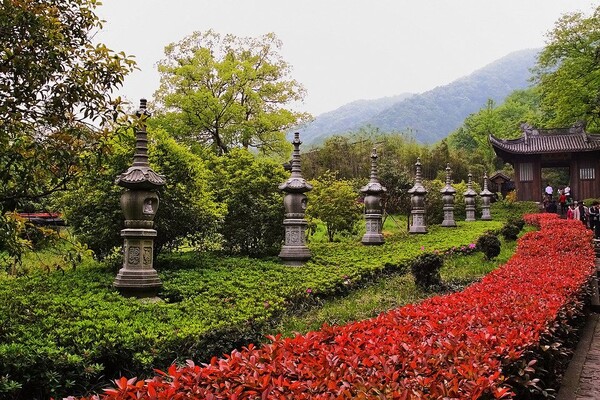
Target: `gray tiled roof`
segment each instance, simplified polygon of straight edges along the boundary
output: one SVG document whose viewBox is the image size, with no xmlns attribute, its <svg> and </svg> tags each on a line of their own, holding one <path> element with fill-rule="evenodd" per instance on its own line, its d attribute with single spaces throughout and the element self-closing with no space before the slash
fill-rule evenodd
<svg viewBox="0 0 600 400">
<path fill-rule="evenodd" d="M 527 127 L 520 138 L 516 139 L 499 139 L 490 134 L 489 139 L 494 149 L 502 150 L 509 153 L 518 154 L 536 154 L 547 153 L 600 151 L 600 135 L 588 134 L 580 129 L 569 128 L 559 129 L 535 129 Z"/>
</svg>

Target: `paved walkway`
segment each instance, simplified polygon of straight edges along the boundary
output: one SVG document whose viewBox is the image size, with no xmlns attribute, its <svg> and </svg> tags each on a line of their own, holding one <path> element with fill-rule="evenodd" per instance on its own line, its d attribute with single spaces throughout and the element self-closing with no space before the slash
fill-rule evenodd
<svg viewBox="0 0 600 400">
<path fill-rule="evenodd" d="M 557 396 L 557 400 L 588 400 L 595 399 L 600 400 L 600 296 L 598 288 L 598 281 L 594 281 L 592 287 L 596 294 L 592 299 L 592 307 L 593 311 L 589 316 L 574 354 L 563 379 L 562 385 Z M 600 241 L 594 240 L 595 244 L 596 258 L 595 262 L 597 275 L 600 279 Z"/>
<path fill-rule="evenodd" d="M 563 379 L 563 383 L 558 393 L 557 400 L 587 400 L 596 399 L 600 400 L 600 314 L 593 312 L 589 317 L 573 357 L 569 364 L 568 368 Z"/>
</svg>

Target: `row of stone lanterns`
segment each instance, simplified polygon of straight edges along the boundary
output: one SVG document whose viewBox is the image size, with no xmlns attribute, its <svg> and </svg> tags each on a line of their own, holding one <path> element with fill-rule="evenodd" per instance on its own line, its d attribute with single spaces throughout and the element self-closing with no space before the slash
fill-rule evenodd
<svg viewBox="0 0 600 400">
<path fill-rule="evenodd" d="M 159 205 L 158 189 L 166 184 L 164 177 L 158 174 L 150 168 L 148 160 L 146 121 L 150 116 L 145 99 L 141 99 L 137 113 L 136 145 L 133 163 L 129 169 L 117 177 L 115 183 L 127 189 L 121 196 L 121 205 L 125 218 L 125 228 L 120 232 L 124 240 L 124 255 L 123 264 L 113 284 L 122 294 L 140 297 L 154 297 L 162 284 L 153 265 L 154 239 L 157 234 L 153 221 Z M 285 193 L 284 199 L 285 213 L 283 224 L 285 232 L 285 240 L 279 256 L 283 263 L 290 265 L 301 265 L 311 258 L 311 253 L 306 244 L 306 227 L 305 212 L 307 204 L 307 194 L 313 187 L 302 177 L 301 169 L 299 133 L 295 133 L 292 143 L 294 147 L 291 166 L 291 176 L 278 187 Z M 386 189 L 378 180 L 377 153 L 374 148 L 371 155 L 371 169 L 369 183 L 360 189 L 364 195 L 366 232 L 360 241 L 365 245 L 380 245 L 384 243 L 382 232 L 382 196 Z M 412 222 L 409 233 L 427 233 L 427 227 L 425 221 L 425 199 L 427 192 L 422 183 L 420 159 L 417 159 L 415 185 L 408 191 L 411 195 L 411 210 Z M 446 185 L 442 190 L 444 202 L 444 221 L 441 226 L 456 227 L 453 212 L 455 191 L 451 184 L 449 164 L 446 169 Z M 477 194 L 472 189 L 471 174 L 469 174 L 468 190 L 464 193 L 467 206 L 467 221 L 474 220 L 474 198 Z M 484 210 L 482 219 L 491 219 L 489 212 L 489 199 L 492 193 L 487 190 L 487 174 L 484 179 L 484 191 L 479 195 L 483 198 Z"/>
<path fill-rule="evenodd" d="M 427 226 L 425 218 L 425 204 L 427 192 L 422 182 L 420 157 L 415 164 L 416 171 L 415 176 L 415 184 L 408 192 L 411 196 L 411 222 L 409 228 L 409 233 L 418 234 L 427 233 Z M 454 201 L 456 192 L 455 188 L 451 185 L 451 170 L 449 164 L 447 164 L 446 171 L 446 185 L 441 189 L 443 205 L 444 218 L 441 227 L 456 227 L 457 225 L 454 219 Z M 475 199 L 478 194 L 472 189 L 472 174 L 469 172 L 468 177 L 467 190 L 464 192 L 466 216 L 465 221 L 475 221 Z M 491 220 L 490 208 L 491 198 L 494 194 L 488 190 L 488 182 L 487 172 L 484 175 L 484 188 L 479 195 L 482 199 L 482 215 L 481 220 Z"/>
</svg>

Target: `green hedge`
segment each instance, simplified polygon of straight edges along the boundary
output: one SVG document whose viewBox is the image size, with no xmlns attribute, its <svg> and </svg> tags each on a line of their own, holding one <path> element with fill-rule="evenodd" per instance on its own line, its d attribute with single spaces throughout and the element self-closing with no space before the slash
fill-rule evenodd
<svg viewBox="0 0 600 400">
<path fill-rule="evenodd" d="M 151 302 L 124 298 L 111 288 L 115 273 L 99 264 L 89 264 L 64 273 L 38 274 L 0 282 L 0 397 L 43 398 L 97 391 L 111 379 L 121 375 L 142 376 L 151 373 L 153 368 L 164 368 L 174 361 L 189 359 L 204 361 L 250 342 L 260 341 L 263 332 L 287 310 L 314 302 L 316 296 L 326 297 L 348 291 L 350 287 L 387 270 L 406 270 L 411 260 L 424 251 L 442 250 L 475 242 L 486 230 L 501 228 L 503 222 L 460 222 L 456 230 L 432 226 L 429 234 L 404 237 L 402 241 L 389 240 L 384 246 L 362 246 L 355 243 L 326 243 L 310 245 L 314 258 L 303 267 L 285 267 L 275 259 L 267 260 L 189 253 L 168 255 L 159 258 L 158 267 L 164 286 L 160 295 L 165 301 Z"/>
</svg>

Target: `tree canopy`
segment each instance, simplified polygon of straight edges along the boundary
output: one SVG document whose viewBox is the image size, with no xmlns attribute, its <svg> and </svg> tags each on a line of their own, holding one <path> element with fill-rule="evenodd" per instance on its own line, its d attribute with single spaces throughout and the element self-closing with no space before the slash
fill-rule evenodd
<svg viewBox="0 0 600 400">
<path fill-rule="evenodd" d="M 92 36 L 101 26 L 101 22 L 94 12 L 97 0 L 56 0 L 51 2 L 40 0 L 21 1 L 5 0 L 0 8 L 0 40 L 2 44 L 0 63 L 0 182 L 0 210 L 13 210 L 25 201 L 38 200 L 56 191 L 65 189 L 66 184 L 91 156 L 95 156 L 107 133 L 96 128 L 108 121 L 112 121 L 118 112 L 121 100 L 112 96 L 112 90 L 121 84 L 125 76 L 134 66 L 133 60 L 122 53 L 115 53 L 102 44 L 93 44 Z"/>
<path fill-rule="evenodd" d="M 28 227 L 13 211 L 21 209 L 28 204 L 36 208 L 52 194 L 67 189 L 67 185 L 82 171 L 93 166 L 104 151 L 107 140 L 113 130 L 107 127 L 118 116 L 121 109 L 121 99 L 113 95 L 113 90 L 121 84 L 126 74 L 134 68 L 134 61 L 123 53 L 115 53 L 102 44 L 93 44 L 92 37 L 101 27 L 101 22 L 94 12 L 97 0 L 4 0 L 0 10 L 0 251 L 7 251 L 9 263 L 20 259 L 25 248 L 31 245 L 31 241 L 22 237 Z"/>
<path fill-rule="evenodd" d="M 158 64 L 162 82 L 154 97 L 163 111 L 162 122 L 171 126 L 180 140 L 200 142 L 211 146 L 217 154 L 224 154 L 237 147 L 248 149 L 255 148 L 266 154 L 289 154 L 290 146 L 285 140 L 285 132 L 308 116 L 285 107 L 289 102 L 303 100 L 304 90 L 301 85 L 290 77 L 290 65 L 279 55 L 281 43 L 273 33 L 256 38 L 221 35 L 213 31 L 196 32 L 179 42 L 168 45 L 165 50 L 166 58 Z M 161 117 L 156 116 L 160 124 Z"/>
<path fill-rule="evenodd" d="M 581 13 L 574 13 L 566 14 L 557 21 L 554 28 L 548 35 L 548 43 L 540 54 L 536 70 L 536 81 L 539 87 L 541 95 L 541 106 L 551 126 L 569 126 L 580 120 L 585 120 L 588 124 L 588 131 L 600 132 L 600 6 L 589 17 Z"/>
</svg>

